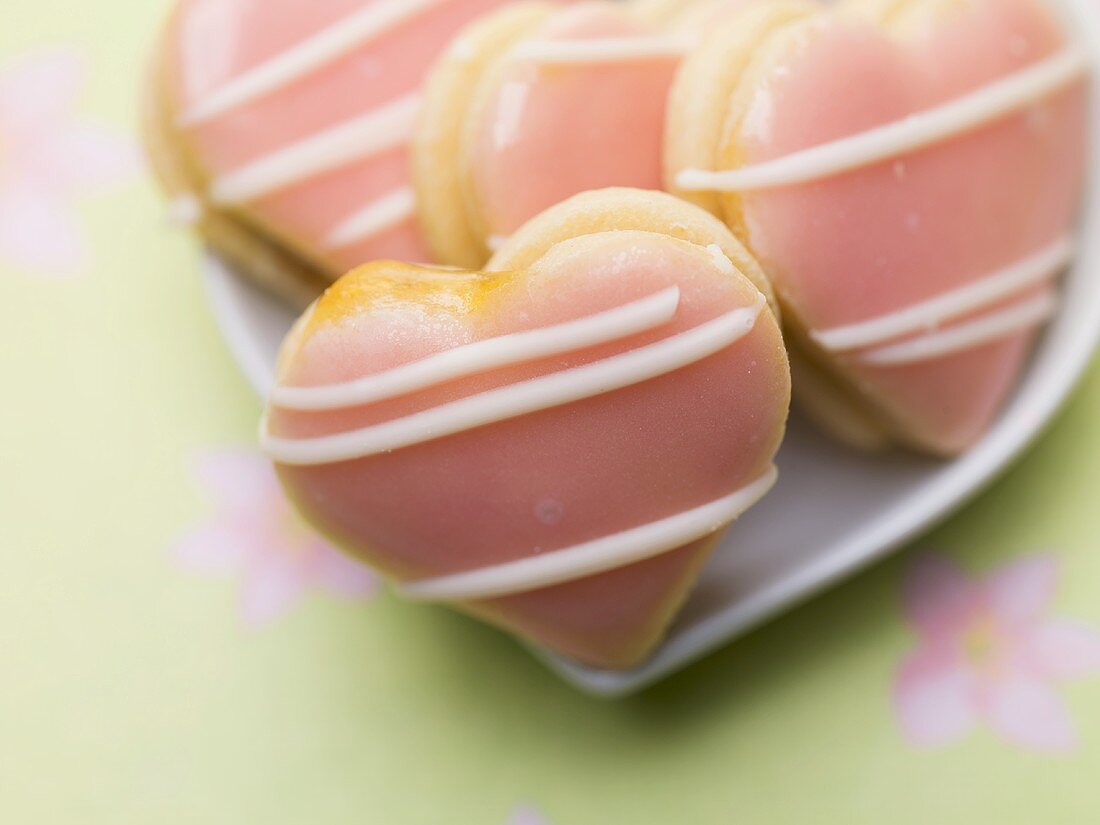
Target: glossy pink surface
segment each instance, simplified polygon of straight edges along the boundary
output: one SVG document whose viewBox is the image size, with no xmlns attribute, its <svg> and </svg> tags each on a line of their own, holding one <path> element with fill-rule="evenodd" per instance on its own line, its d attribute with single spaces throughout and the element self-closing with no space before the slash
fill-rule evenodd
<svg viewBox="0 0 1100 825">
<path fill-rule="evenodd" d="M 746 195 L 744 216 L 751 247 L 764 264 L 801 327 L 824 330 L 893 312 L 980 278 L 1041 249 L 1071 229 L 1083 173 L 1083 94 L 1079 85 L 988 126 L 907 156 L 821 181 Z M 893 39 L 870 25 L 831 19 L 822 23 L 757 93 L 742 131 L 747 163 L 756 163 L 899 119 L 959 96 L 1061 50 L 1065 39 L 1046 11 L 1028 0 L 973 0 Z M 849 354 L 841 357 L 841 367 L 896 420 L 932 449 L 949 453 L 965 448 L 981 434 L 1013 385 L 1033 335 L 1022 332 L 959 354 L 908 366 L 868 367 Z"/>
<path fill-rule="evenodd" d="M 441 0 L 408 20 L 283 88 L 183 131 L 200 163 L 213 177 L 229 173 L 269 153 L 356 118 L 417 90 L 430 64 L 458 30 L 476 16 L 503 4 L 506 0 Z M 183 112 L 243 73 L 369 5 L 386 6 L 382 0 L 183 0 L 174 19 L 171 41 L 174 87 L 169 90 Z M 407 152 L 401 149 L 352 163 L 271 194 L 244 207 L 253 218 L 315 260 L 340 272 L 376 257 L 426 261 L 430 256 L 413 217 L 374 237 L 339 250 L 326 248 L 325 237 L 352 214 L 396 189 L 411 186 Z"/>
<path fill-rule="evenodd" d="M 543 65 L 518 61 L 508 69 L 473 132 L 468 161 L 470 186 L 488 236 L 508 236 L 534 215 L 576 193 L 611 186 L 628 186 L 645 189 L 661 189 L 661 144 L 667 94 L 678 60 L 667 56 L 632 61 L 559 65 Z M 571 40 L 655 35 L 658 30 L 630 17 L 626 11 L 611 3 L 587 3 L 557 14 L 530 38 L 534 40 Z"/>
<path fill-rule="evenodd" d="M 648 523 L 720 498 L 752 482 L 766 470 L 782 432 L 789 390 L 786 360 L 775 319 L 764 309 L 751 333 L 719 353 L 669 374 L 613 392 L 375 456 L 321 466 L 279 468 L 282 481 L 310 521 L 398 579 L 416 579 L 473 569 L 569 546 Z M 493 291 L 470 314 L 426 310 L 423 302 L 393 302 L 371 313 L 317 325 L 288 356 L 282 385 L 325 384 L 379 371 L 463 343 L 583 317 L 643 298 L 675 283 L 681 290 L 681 305 L 673 321 L 649 332 L 575 353 L 480 374 L 365 407 L 313 413 L 271 409 L 272 433 L 297 437 L 344 431 L 623 352 L 658 340 L 755 301 L 758 295 L 745 279 L 721 273 L 703 249 L 649 233 L 619 232 L 561 243 L 524 275 Z M 587 661 L 608 664 L 635 657 L 654 639 L 703 557 L 705 547 L 698 542 L 664 556 L 582 580 L 467 606 L 473 611 Z"/>
</svg>

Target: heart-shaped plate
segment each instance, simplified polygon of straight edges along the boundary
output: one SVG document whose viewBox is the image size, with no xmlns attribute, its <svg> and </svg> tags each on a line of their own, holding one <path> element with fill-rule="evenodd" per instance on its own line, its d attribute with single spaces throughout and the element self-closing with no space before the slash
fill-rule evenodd
<svg viewBox="0 0 1100 825">
<path fill-rule="evenodd" d="M 598 671 L 543 651 L 536 651 L 560 676 L 589 693 L 606 696 L 629 694 L 673 672 L 911 540 L 956 510 L 998 475 L 1035 439 L 1066 399 L 1087 366 L 1100 336 L 1100 211 L 1092 194 L 1100 190 L 1100 87 L 1094 82 L 1090 92 L 1090 159 L 1087 202 L 1081 216 L 1079 257 L 1064 279 L 1062 309 L 1045 332 L 1014 395 L 993 427 L 974 448 L 952 461 L 937 461 L 897 452 L 865 456 L 831 441 L 794 415 L 777 460 L 781 478 L 771 493 L 740 520 L 719 546 L 662 646 L 651 659 L 631 672 Z M 276 351 L 295 315 L 211 255 L 203 264 L 209 302 L 229 348 L 253 387 L 265 396 L 273 386 Z M 1065 6 L 1072 30 L 1100 57 L 1100 18 L 1087 0 L 1073 0 Z"/>
</svg>

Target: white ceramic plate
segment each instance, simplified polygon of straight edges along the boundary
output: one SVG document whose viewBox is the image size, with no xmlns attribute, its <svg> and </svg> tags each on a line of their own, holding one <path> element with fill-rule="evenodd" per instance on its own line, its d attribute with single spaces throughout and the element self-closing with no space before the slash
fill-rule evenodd
<svg viewBox="0 0 1100 825">
<path fill-rule="evenodd" d="M 990 432 L 966 455 L 946 463 L 900 454 L 864 456 L 832 443 L 795 416 L 778 458 L 779 482 L 772 492 L 728 531 L 664 644 L 648 662 L 629 672 L 597 671 L 542 650 L 535 651 L 561 676 L 585 691 L 606 696 L 628 694 L 669 674 L 880 557 L 929 528 L 955 510 L 1000 473 L 1031 442 L 1064 401 L 1088 363 L 1100 333 L 1100 212 L 1090 199 L 1082 223 L 1080 257 L 1065 278 L 1062 311 L 1047 330 L 1014 397 Z M 250 383 L 264 396 L 271 389 L 276 348 L 294 319 L 288 311 L 211 256 L 204 265 L 209 300 L 222 333 Z M 1073 28 L 1094 47 L 1100 42 L 1100 22 L 1087 4 L 1074 2 L 1069 11 Z M 1094 156 L 1100 131 L 1100 107 L 1094 87 L 1090 123 Z M 1100 191 L 1100 164 L 1091 163 L 1089 192 Z"/>
</svg>

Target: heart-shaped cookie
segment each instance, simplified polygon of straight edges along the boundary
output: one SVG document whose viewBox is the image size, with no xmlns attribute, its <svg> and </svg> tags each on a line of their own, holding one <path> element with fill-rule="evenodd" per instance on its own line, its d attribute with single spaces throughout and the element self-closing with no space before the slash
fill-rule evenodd
<svg viewBox="0 0 1100 825">
<path fill-rule="evenodd" d="M 757 0 L 677 0 L 673 3 L 595 1 L 567 7 L 547 2 L 519 3 L 482 17 L 463 30 L 433 68 L 424 89 L 424 102 L 413 150 L 416 191 L 425 233 L 439 262 L 470 267 L 481 266 L 508 236 L 533 216 L 577 193 L 612 186 L 657 189 L 662 186 L 662 146 L 668 94 L 677 64 L 707 28 Z"/>
<path fill-rule="evenodd" d="M 612 185 L 654 189 L 661 188 L 661 144 L 667 94 L 684 46 L 624 3 L 586 2 L 567 8 L 551 3 L 518 4 L 482 18 L 467 28 L 439 60 L 425 85 L 424 108 L 414 147 L 415 181 L 425 229 L 439 261 L 470 267 L 482 266 L 496 246 L 533 216 L 575 194 Z"/>
<path fill-rule="evenodd" d="M 865 441 L 894 440 L 941 455 L 959 452 L 979 438 L 1011 390 L 1037 329 L 1055 306 L 1052 280 L 1071 257 L 1071 236 L 1084 167 L 1083 83 L 1088 62 L 1044 5 L 1035 0 L 863 0 L 826 12 L 789 1 L 752 9 L 720 30 L 686 60 L 672 92 L 667 145 L 667 178 L 677 192 L 720 214 L 763 264 L 782 298 L 792 351 L 806 361 L 807 381 L 796 381 L 796 391 L 828 425 Z"/>
<path fill-rule="evenodd" d="M 771 461 L 782 436 L 789 398 L 789 372 L 778 324 L 765 294 L 738 265 L 752 261 L 720 222 L 693 206 L 659 193 L 609 189 L 573 198 L 537 218 L 516 234 L 483 272 L 431 269 L 392 262 L 372 263 L 340 279 L 300 320 L 282 348 L 278 384 L 267 409 L 263 440 L 292 499 L 315 526 L 399 582 L 399 588 L 414 598 L 441 600 L 592 665 L 619 669 L 643 659 L 660 638 L 723 528 L 765 493 L 775 479 Z"/>
<path fill-rule="evenodd" d="M 207 241 L 250 274 L 305 305 L 323 286 L 354 265 L 381 257 L 423 261 L 431 257 L 417 224 L 408 153 L 419 105 L 419 88 L 429 66 L 460 28 L 475 17 L 505 3 L 500 0 L 181 0 L 167 26 L 157 54 L 146 106 L 146 143 L 157 174 L 172 197 L 172 211 L 181 221 L 194 222 Z"/>
</svg>

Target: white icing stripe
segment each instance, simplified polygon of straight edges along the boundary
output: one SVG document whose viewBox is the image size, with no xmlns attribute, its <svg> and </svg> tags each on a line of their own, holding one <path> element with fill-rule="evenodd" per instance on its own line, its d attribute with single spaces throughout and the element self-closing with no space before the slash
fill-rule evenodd
<svg viewBox="0 0 1100 825">
<path fill-rule="evenodd" d="M 488 248 L 491 252 L 495 252 L 501 248 L 508 240 L 508 236 L 500 235 L 490 235 L 486 242 Z"/>
<path fill-rule="evenodd" d="M 210 199 L 221 204 L 229 204 L 247 202 L 358 160 L 403 146 L 411 138 L 420 101 L 417 95 L 408 95 L 359 117 L 267 155 L 212 181 Z"/>
<path fill-rule="evenodd" d="M 1050 279 L 1073 259 L 1074 245 L 1071 238 L 1064 237 L 1036 253 L 977 281 L 898 311 L 865 321 L 810 334 L 815 341 L 830 352 L 841 352 L 881 343 L 924 329 L 929 329 L 983 307 L 991 305 L 1026 288 Z"/>
<path fill-rule="evenodd" d="M 866 131 L 755 165 L 724 171 L 686 169 L 677 174 L 676 185 L 685 191 L 743 191 L 785 186 L 824 178 L 904 154 L 978 127 L 1030 104 L 1069 84 L 1086 73 L 1089 67 L 1089 56 L 1082 50 L 1071 48 L 945 104 Z"/>
<path fill-rule="evenodd" d="M 468 344 L 381 372 L 340 384 L 310 387 L 277 387 L 271 394 L 272 404 L 288 409 L 313 410 L 345 408 L 390 398 L 463 377 L 507 366 L 571 352 L 624 338 L 665 324 L 673 318 L 679 303 L 679 289 L 674 286 L 642 299 L 605 312 L 548 327 L 509 334 Z"/>
<path fill-rule="evenodd" d="M 691 38 L 666 35 L 665 36 L 602 38 L 571 40 L 532 40 L 521 43 L 514 48 L 510 55 L 513 59 L 530 61 L 546 64 L 565 65 L 610 63 L 681 57 L 697 42 Z"/>
<path fill-rule="evenodd" d="M 982 316 L 972 321 L 938 332 L 863 353 L 859 358 L 865 363 L 882 366 L 906 364 L 935 359 L 997 340 L 1013 333 L 1039 325 L 1049 319 L 1057 309 L 1057 297 L 1051 290 L 1019 302 L 1005 309 Z"/>
<path fill-rule="evenodd" d="M 649 380 L 701 360 L 729 346 L 752 330 L 764 303 L 763 295 L 752 306 L 739 309 L 653 344 L 588 364 L 471 396 L 405 417 L 353 431 L 307 439 L 290 439 L 271 436 L 265 421 L 261 423 L 260 441 L 265 451 L 277 462 L 292 465 L 318 465 L 364 457 L 432 440 L 456 433 L 595 396 Z"/>
<path fill-rule="evenodd" d="M 446 0 L 379 0 L 328 27 L 298 44 L 243 73 L 190 108 L 179 119 L 180 125 L 189 126 L 203 122 L 232 109 L 261 98 L 336 60 L 361 45 L 395 28 L 416 15 Z"/>
<path fill-rule="evenodd" d="M 359 243 L 381 234 L 399 225 L 416 214 L 416 199 L 414 190 L 410 187 L 403 187 L 369 203 L 348 217 L 334 228 L 327 236 L 324 243 L 328 249 L 342 249 Z"/>
<path fill-rule="evenodd" d="M 463 601 L 495 598 L 542 588 L 575 580 L 652 558 L 714 533 L 737 518 L 761 499 L 775 483 L 778 470 L 773 466 L 760 478 L 728 496 L 670 517 L 635 528 L 563 549 L 471 571 L 406 583 L 397 588 L 406 596 L 418 600 Z"/>
</svg>

